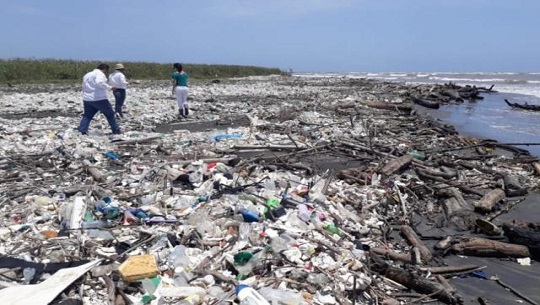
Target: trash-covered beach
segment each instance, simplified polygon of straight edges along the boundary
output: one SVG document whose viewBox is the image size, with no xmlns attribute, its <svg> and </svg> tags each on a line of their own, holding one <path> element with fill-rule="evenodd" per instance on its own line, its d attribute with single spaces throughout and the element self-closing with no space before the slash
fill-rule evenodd
<svg viewBox="0 0 540 305">
<path fill-rule="evenodd" d="M 509 304 L 501 299 L 537 304 L 540 296 L 528 283 L 539 283 L 533 276 L 540 253 L 540 219 L 533 217 L 540 164 L 527 151 L 495 142 L 460 136 L 453 127 L 421 115 L 423 108 L 436 109 L 441 104 L 479 100 L 494 89 L 445 85 L 411 85 L 338 77 L 273 76 L 203 81 L 189 88 L 190 118 L 179 120 L 168 82 L 142 82 L 129 88 L 122 135 L 110 135 L 104 116 L 95 117 L 88 136 L 79 135 L 76 130 L 82 111 L 79 85 L 47 85 L 4 87 L 0 99 L 0 300 L 0 304 L 229 304 L 236 301 L 245 304 Z M 513 213 L 529 201 L 532 213 Z M 490 289 L 466 291 L 475 285 L 492 285 Z M 507 278 L 495 265 L 500 263 L 510 270 Z M 521 270 L 523 278 L 511 273 L 511 269 Z"/>
</svg>

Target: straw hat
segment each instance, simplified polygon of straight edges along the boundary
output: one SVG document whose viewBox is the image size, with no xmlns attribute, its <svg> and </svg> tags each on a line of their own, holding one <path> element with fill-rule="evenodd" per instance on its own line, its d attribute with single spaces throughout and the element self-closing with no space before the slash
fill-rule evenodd
<svg viewBox="0 0 540 305">
<path fill-rule="evenodd" d="M 119 70 L 124 69 L 124 65 L 120 63 L 116 64 L 114 69 L 117 70 Z"/>
</svg>

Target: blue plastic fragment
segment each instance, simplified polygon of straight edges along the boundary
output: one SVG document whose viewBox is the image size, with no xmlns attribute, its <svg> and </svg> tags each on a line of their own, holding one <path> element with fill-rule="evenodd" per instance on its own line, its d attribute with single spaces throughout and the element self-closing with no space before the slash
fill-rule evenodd
<svg viewBox="0 0 540 305">
<path fill-rule="evenodd" d="M 110 159 L 116 160 L 119 159 L 119 155 L 116 154 L 112 152 L 108 152 L 104 154 L 104 155 Z"/>
</svg>

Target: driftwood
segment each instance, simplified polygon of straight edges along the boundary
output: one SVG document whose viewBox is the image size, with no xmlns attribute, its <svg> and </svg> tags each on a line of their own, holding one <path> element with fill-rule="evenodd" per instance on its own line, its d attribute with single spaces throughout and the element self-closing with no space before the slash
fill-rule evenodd
<svg viewBox="0 0 540 305">
<path fill-rule="evenodd" d="M 385 175 L 389 176 L 409 166 L 413 160 L 412 156 L 408 155 L 404 155 L 404 156 L 391 160 L 385 165 L 381 171 Z"/>
<path fill-rule="evenodd" d="M 374 260 L 371 266 L 372 270 L 410 289 L 413 289 L 418 292 L 430 295 L 432 294 L 435 298 L 448 304 L 462 304 L 463 302 L 462 298 L 457 294 L 455 290 L 450 291 L 441 284 L 423 277 L 421 275 L 398 268 L 390 266 L 379 257 L 374 255 L 370 257 Z"/>
<path fill-rule="evenodd" d="M 536 173 L 540 175 L 540 163 L 538 162 L 534 162 L 533 164 L 534 170 L 535 168 Z"/>
<path fill-rule="evenodd" d="M 301 150 L 307 148 L 305 147 L 298 147 L 294 145 L 278 145 L 269 144 L 265 145 L 234 145 L 231 149 L 238 150 Z"/>
<path fill-rule="evenodd" d="M 434 109 L 439 109 L 440 105 L 439 102 L 427 100 L 426 99 L 414 98 L 413 101 L 414 103 L 427 108 Z"/>
<path fill-rule="evenodd" d="M 445 179 L 451 179 L 457 176 L 457 172 L 454 171 L 450 172 L 439 171 L 434 169 L 428 168 L 430 167 L 426 167 L 422 169 L 424 172 L 432 176 L 441 177 Z"/>
<path fill-rule="evenodd" d="M 362 105 L 367 106 L 372 108 L 388 110 L 392 110 L 410 113 L 412 110 L 412 106 L 407 104 L 395 104 L 372 101 L 363 100 L 365 101 L 357 101 Z"/>
<path fill-rule="evenodd" d="M 420 270 L 425 271 L 427 271 L 433 274 L 457 273 L 460 273 L 465 271 L 476 270 L 480 268 L 480 266 L 474 265 L 463 265 L 461 266 L 452 266 L 434 267 L 420 268 Z"/>
<path fill-rule="evenodd" d="M 400 261 L 405 263 L 410 264 L 412 263 L 412 259 L 410 254 L 404 253 L 400 253 L 389 250 L 382 248 L 378 247 L 376 248 L 371 248 L 370 251 L 374 253 L 395 261 Z"/>
<path fill-rule="evenodd" d="M 526 103 L 525 104 L 511 103 L 507 99 L 503 100 L 511 107 L 513 108 L 517 108 L 526 110 L 535 111 L 540 111 L 540 105 L 530 105 Z"/>
<path fill-rule="evenodd" d="M 487 213 L 491 212 L 498 202 L 499 202 L 506 197 L 504 190 L 500 189 L 494 189 L 483 196 L 475 205 L 475 210 L 479 211 L 480 212 Z"/>
<path fill-rule="evenodd" d="M 528 247 L 531 253 L 533 258 L 537 260 L 540 259 L 540 224 L 527 223 L 515 221 L 511 223 L 504 223 L 502 227 L 505 234 L 509 239 L 509 241 L 516 244 L 523 245 Z"/>
<path fill-rule="evenodd" d="M 442 201 L 442 205 L 445 212 L 446 218 L 449 222 L 458 228 L 459 230 L 464 231 L 474 228 L 474 224 L 473 224 L 475 217 L 473 211 L 473 207 L 466 202 L 463 197 L 460 191 L 456 188 L 452 188 L 439 192 L 449 197 Z"/>
<path fill-rule="evenodd" d="M 88 160 L 83 160 L 83 164 L 85 165 L 86 169 L 90 174 L 95 181 L 101 183 L 106 181 L 106 178 L 104 174 Z"/>
<path fill-rule="evenodd" d="M 454 90 L 450 90 L 448 89 L 442 92 L 443 94 L 448 96 L 456 100 L 457 101 L 463 101 L 463 100 L 459 92 Z"/>
<path fill-rule="evenodd" d="M 481 196 L 485 195 L 481 192 L 472 188 L 468 187 L 456 182 L 446 180 L 442 178 L 431 175 L 421 169 L 416 169 L 416 171 L 419 176 L 419 177 L 428 179 L 444 183 L 448 185 L 457 187 L 457 188 L 466 193 L 470 194 L 474 194 L 480 196 Z"/>
<path fill-rule="evenodd" d="M 125 145 L 140 144 L 153 141 L 154 140 L 159 139 L 162 137 L 160 136 L 152 136 L 148 137 L 135 139 L 128 139 L 124 140 L 112 141 L 114 144 L 119 145 Z"/>
<path fill-rule="evenodd" d="M 505 243 L 487 239 L 479 238 L 462 238 L 459 243 L 455 244 L 452 248 L 455 252 L 466 255 L 486 257 L 529 257 L 530 255 L 529 249 L 525 246 L 516 244 Z"/>
<path fill-rule="evenodd" d="M 409 226 L 408 225 L 405 225 L 401 226 L 401 234 L 411 245 L 419 250 L 421 257 L 424 262 L 429 262 L 433 257 L 432 253 L 431 252 L 427 247 L 420 239 L 413 229 Z"/>
</svg>

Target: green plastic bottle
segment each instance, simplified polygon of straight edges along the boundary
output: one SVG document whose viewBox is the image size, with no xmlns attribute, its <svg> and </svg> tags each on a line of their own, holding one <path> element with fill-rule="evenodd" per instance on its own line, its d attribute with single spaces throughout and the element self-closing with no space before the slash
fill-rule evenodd
<svg viewBox="0 0 540 305">
<path fill-rule="evenodd" d="M 333 234 L 341 235 L 341 230 L 337 227 L 333 225 L 326 225 L 325 227 L 324 225 L 324 229 L 329 232 Z"/>
</svg>

